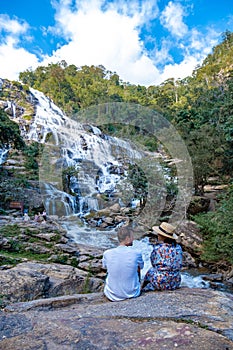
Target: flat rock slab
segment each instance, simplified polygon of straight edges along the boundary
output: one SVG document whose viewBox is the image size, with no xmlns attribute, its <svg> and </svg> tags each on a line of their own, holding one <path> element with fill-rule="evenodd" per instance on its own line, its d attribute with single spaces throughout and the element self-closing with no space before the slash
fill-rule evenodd
<svg viewBox="0 0 233 350">
<path fill-rule="evenodd" d="M 114 303 L 106 300 L 101 293 L 85 295 L 76 295 L 35 301 L 27 303 L 18 303 L 10 305 L 0 313 L 0 350 L 67 350 L 71 349 L 86 350 L 142 349 L 159 350 L 163 349 L 170 350 L 179 349 L 192 350 L 233 350 L 233 295 L 210 290 L 182 288 L 171 292 L 154 292 L 146 293 L 137 298 Z"/>
</svg>

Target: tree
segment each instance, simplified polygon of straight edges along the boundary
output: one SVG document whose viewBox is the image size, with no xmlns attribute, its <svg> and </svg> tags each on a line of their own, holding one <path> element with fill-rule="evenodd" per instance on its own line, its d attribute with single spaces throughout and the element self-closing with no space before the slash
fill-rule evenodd
<svg viewBox="0 0 233 350">
<path fill-rule="evenodd" d="M 0 110 L 0 148 L 5 148 L 12 147 L 18 149 L 22 149 L 26 146 L 20 134 L 20 132 L 18 124 L 10 120 L 6 113 L 1 109 Z"/>
<path fill-rule="evenodd" d="M 219 203 L 216 209 L 216 211 L 205 214 L 200 214 L 194 217 L 194 220 L 198 223 L 202 233 L 204 241 L 204 245 L 203 258 L 210 262 L 223 260 L 222 261 L 226 260 L 233 265 L 233 218 L 232 214 L 233 210 L 233 187 L 231 186 L 223 196 L 219 199 Z"/>
</svg>

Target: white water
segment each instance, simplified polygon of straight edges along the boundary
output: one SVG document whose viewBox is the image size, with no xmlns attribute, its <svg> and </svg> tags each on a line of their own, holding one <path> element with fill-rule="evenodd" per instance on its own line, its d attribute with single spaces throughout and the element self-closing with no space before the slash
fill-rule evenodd
<svg viewBox="0 0 233 350">
<path fill-rule="evenodd" d="M 128 142 L 112 137 L 103 138 L 100 130 L 96 127 L 92 126 L 88 133 L 81 124 L 65 116 L 63 112 L 48 98 L 42 93 L 31 88 L 31 92 L 38 101 L 36 108 L 36 113 L 33 121 L 27 134 L 27 139 L 47 144 L 47 150 L 50 151 L 47 163 L 53 163 L 52 171 L 42 172 L 42 191 L 45 207 L 48 214 L 57 214 L 60 216 L 66 216 L 63 226 L 67 229 L 69 238 L 77 243 L 107 248 L 113 247 L 117 245 L 116 230 L 100 231 L 89 228 L 76 222 L 69 221 L 69 216 L 73 214 L 82 214 L 86 211 L 99 209 L 99 203 L 97 198 L 97 194 L 114 193 L 118 184 L 126 178 L 127 174 L 124 162 L 139 160 L 143 157 L 142 153 L 136 149 Z M 73 167 L 78 170 L 78 180 L 75 176 L 71 178 L 71 189 L 77 195 L 71 195 L 63 191 L 62 184 L 61 174 L 63 167 Z M 142 274 L 142 279 L 150 266 L 150 257 L 151 247 L 147 239 L 134 242 L 134 247 L 142 252 L 145 264 Z M 182 285 L 186 285 L 190 287 L 206 287 L 206 282 L 203 283 L 202 277 L 193 277 L 186 273 L 182 273 Z M 7 150 L 0 150 L 0 164 L 2 164 L 7 156 Z M 13 118 L 15 115 L 15 105 L 10 104 L 13 111 Z M 138 202 L 131 197 L 132 207 Z M 113 166 L 120 171 L 110 172 Z M 57 148 L 54 152 L 54 144 Z M 50 139 L 52 134 L 53 140 Z M 44 166 L 48 164 L 41 164 Z"/>
<path fill-rule="evenodd" d="M 76 213 L 82 215 L 90 211 L 99 209 L 98 194 L 113 194 L 117 191 L 117 187 L 127 176 L 127 171 L 125 167 L 124 161 L 133 160 L 142 158 L 142 153 L 139 151 L 128 142 L 114 137 L 102 137 L 101 131 L 96 127 L 89 126 L 88 132 L 83 125 L 65 116 L 61 110 L 49 99 L 42 93 L 31 88 L 31 91 L 38 101 L 35 117 L 30 127 L 28 134 L 28 139 L 43 143 L 46 145 L 47 158 L 40 164 L 40 180 L 42 184 L 42 189 L 46 210 L 49 214 L 68 215 Z M 62 175 L 62 170 L 68 167 L 72 167 L 77 170 L 77 174 L 70 179 L 70 188 L 73 192 L 73 195 L 62 195 L 63 188 Z M 57 212 L 55 207 L 52 202 L 55 197 L 63 203 L 63 211 Z M 48 162 L 53 163 L 52 167 L 48 169 Z M 70 207 L 67 211 L 67 202 Z M 52 194 L 52 190 L 57 193 Z"/>
<path fill-rule="evenodd" d="M 68 236 L 70 240 L 80 244 L 89 245 L 93 246 L 107 249 L 112 248 L 117 246 L 117 236 L 115 230 L 102 231 L 98 231 L 94 229 L 90 229 L 86 227 L 79 227 L 72 222 L 68 223 L 67 221 L 62 225 L 68 230 Z M 144 267 L 141 271 L 141 279 L 142 281 L 146 273 L 151 266 L 150 255 L 152 250 L 152 246 L 149 242 L 149 238 L 146 237 L 140 240 L 134 240 L 133 245 L 134 248 L 142 253 L 144 263 Z M 181 272 L 181 287 L 196 288 L 209 288 L 209 282 L 204 280 L 201 276 L 193 276 L 187 272 Z"/>
<path fill-rule="evenodd" d="M 7 157 L 7 156 L 9 149 L 8 149 L 2 148 L 4 149 L 0 149 L 0 165 L 4 163 Z"/>
</svg>

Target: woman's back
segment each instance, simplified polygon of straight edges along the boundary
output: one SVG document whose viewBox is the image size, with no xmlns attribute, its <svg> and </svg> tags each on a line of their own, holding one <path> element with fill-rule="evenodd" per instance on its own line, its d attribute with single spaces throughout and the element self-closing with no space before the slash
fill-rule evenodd
<svg viewBox="0 0 233 350">
<path fill-rule="evenodd" d="M 171 271 L 180 270 L 182 266 L 182 249 L 180 245 L 178 244 L 160 243 L 158 243 L 153 246 L 153 250 L 150 257 L 152 266 L 157 268 L 159 270 L 166 270 Z"/>
</svg>

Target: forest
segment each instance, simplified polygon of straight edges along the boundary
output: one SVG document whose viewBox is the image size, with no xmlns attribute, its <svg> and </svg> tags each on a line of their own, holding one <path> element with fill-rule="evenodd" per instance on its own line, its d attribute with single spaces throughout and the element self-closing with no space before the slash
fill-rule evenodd
<svg viewBox="0 0 233 350">
<path fill-rule="evenodd" d="M 124 102 L 141 105 L 162 114 L 178 131 L 186 145 L 192 160 L 194 175 L 195 194 L 202 195 L 209 178 L 215 178 L 218 184 L 228 184 L 227 188 L 218 199 L 215 211 L 200 214 L 190 218 L 198 223 L 204 238 L 204 255 L 207 261 L 216 261 L 227 260 L 229 264 L 233 264 L 233 169 L 233 33 L 227 31 L 222 34 L 222 42 L 214 48 L 201 65 L 194 70 L 191 76 L 181 80 L 169 79 L 158 86 L 149 86 L 133 85 L 127 82 L 122 81 L 118 74 L 107 70 L 102 66 L 81 66 L 69 65 L 64 61 L 39 67 L 34 70 L 28 70 L 20 73 L 20 80 L 24 85 L 26 89 L 30 87 L 41 91 L 50 98 L 70 117 L 90 106 L 111 102 Z M 10 144 L 19 149 L 25 146 L 16 125 L 0 110 L 0 148 Z M 145 143 L 149 149 L 153 150 L 153 143 L 148 138 Z M 117 135 L 118 130 L 110 125 L 109 130 Z"/>
</svg>

